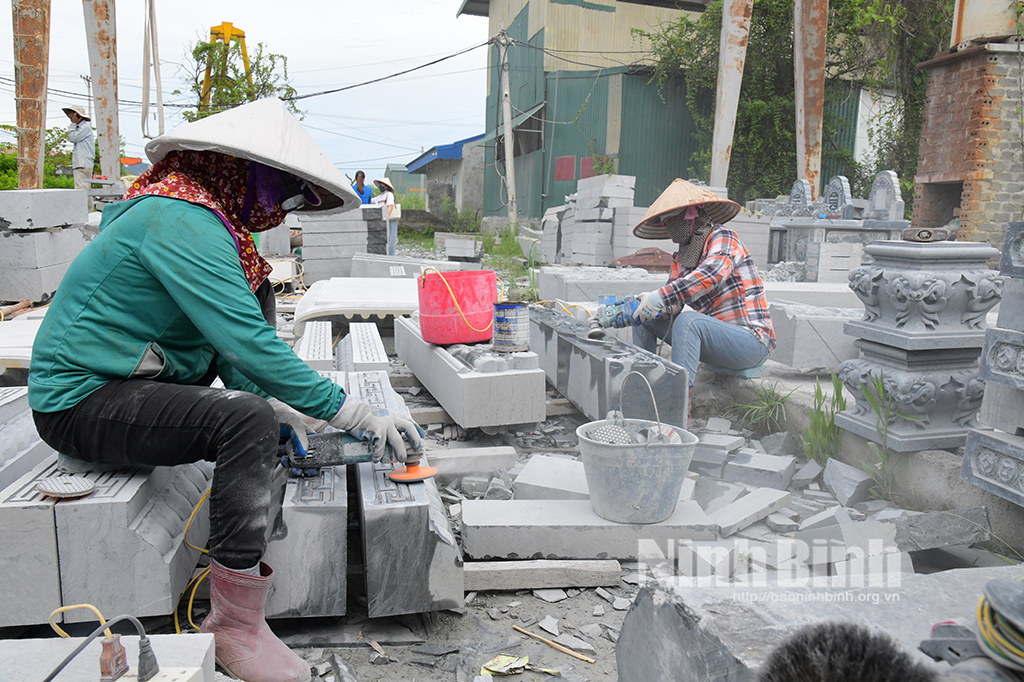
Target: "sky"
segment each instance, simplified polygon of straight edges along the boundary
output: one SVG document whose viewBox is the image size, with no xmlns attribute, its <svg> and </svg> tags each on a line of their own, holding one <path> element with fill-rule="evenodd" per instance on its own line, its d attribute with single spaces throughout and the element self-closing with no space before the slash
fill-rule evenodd
<svg viewBox="0 0 1024 682">
<path fill-rule="evenodd" d="M 164 102 L 189 103 L 187 73 L 183 68 L 190 44 L 209 38 L 209 28 L 229 21 L 244 32 L 250 56 L 261 41 L 269 52 L 286 55 L 290 82 L 300 95 L 346 86 L 402 71 L 487 41 L 488 19 L 470 16 L 455 17 L 462 0 L 382 0 L 376 3 L 329 0 L 155 0 Z M 486 47 L 481 47 L 460 56 L 393 80 L 299 101 L 305 127 L 339 169 L 351 176 L 361 168 L 370 179 L 382 176 L 386 163 L 409 163 L 427 149 L 483 133 L 486 84 Z M 51 14 L 48 88 L 81 95 L 48 94 L 46 127 L 67 127 L 68 121 L 60 108 L 68 104 L 85 104 L 89 64 L 81 0 L 51 0 Z M 115 3 L 117 31 L 118 99 L 141 102 L 144 8 L 143 0 L 121 0 Z M 14 64 L 11 11 L 0 12 L 0 124 L 16 124 L 13 78 Z M 120 104 L 120 132 L 126 143 L 125 155 L 144 157 L 140 105 Z M 165 131 L 184 123 L 178 109 L 166 108 Z M 150 130 L 156 132 L 155 106 L 150 106 Z M 0 142 L 15 137 L 0 131 Z M 157 99 L 153 88 L 149 101 Z"/>
</svg>

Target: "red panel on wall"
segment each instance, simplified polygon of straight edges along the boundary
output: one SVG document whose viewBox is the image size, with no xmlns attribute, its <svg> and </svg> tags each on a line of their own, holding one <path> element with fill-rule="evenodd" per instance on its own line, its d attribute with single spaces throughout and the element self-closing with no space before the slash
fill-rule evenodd
<svg viewBox="0 0 1024 682">
<path fill-rule="evenodd" d="M 593 157 L 582 157 L 580 163 L 580 179 L 583 179 L 593 177 L 595 174 L 593 170 L 594 162 Z"/>
<path fill-rule="evenodd" d="M 556 181 L 569 180 L 575 180 L 575 168 L 576 156 L 555 157 L 555 173 L 554 178 Z"/>
</svg>

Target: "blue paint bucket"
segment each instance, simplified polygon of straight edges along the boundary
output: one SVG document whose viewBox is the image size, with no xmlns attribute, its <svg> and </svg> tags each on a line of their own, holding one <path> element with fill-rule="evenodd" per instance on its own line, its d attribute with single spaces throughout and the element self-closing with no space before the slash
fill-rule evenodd
<svg viewBox="0 0 1024 682">
<path fill-rule="evenodd" d="M 528 304 L 523 301 L 503 301 L 493 303 L 493 327 L 492 346 L 495 351 L 502 352 L 520 352 L 529 350 L 530 330 Z"/>
</svg>

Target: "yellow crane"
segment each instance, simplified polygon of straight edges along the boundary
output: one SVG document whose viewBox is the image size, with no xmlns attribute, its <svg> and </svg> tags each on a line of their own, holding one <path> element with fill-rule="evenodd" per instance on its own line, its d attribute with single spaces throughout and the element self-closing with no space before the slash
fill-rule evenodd
<svg viewBox="0 0 1024 682">
<path fill-rule="evenodd" d="M 251 87 L 252 86 L 251 69 L 245 41 L 245 33 L 230 22 L 224 22 L 218 26 L 210 27 L 210 42 L 222 41 L 229 48 L 233 39 L 238 42 L 245 67 L 245 73 Z M 212 87 L 211 82 L 211 74 L 213 67 L 212 60 L 208 59 L 206 66 L 199 106 L 199 110 L 209 106 Z M 224 62 L 219 65 L 219 76 L 225 76 L 227 71 L 227 51 Z"/>
</svg>

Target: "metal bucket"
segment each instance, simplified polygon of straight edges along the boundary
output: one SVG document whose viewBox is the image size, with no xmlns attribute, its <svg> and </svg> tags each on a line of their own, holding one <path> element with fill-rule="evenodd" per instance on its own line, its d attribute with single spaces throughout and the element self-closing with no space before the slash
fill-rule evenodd
<svg viewBox="0 0 1024 682">
<path fill-rule="evenodd" d="M 529 350 L 530 327 L 528 304 L 523 301 L 502 301 L 493 303 L 493 329 L 492 346 L 495 351 L 502 352 L 516 352 Z"/>
<path fill-rule="evenodd" d="M 610 444 L 592 439 L 594 432 L 602 428 L 620 426 L 634 439 L 642 429 L 660 428 L 658 422 L 635 419 L 606 420 L 585 423 L 576 429 L 589 490 L 591 505 L 595 513 L 608 520 L 620 523 L 648 524 L 663 521 L 671 516 L 675 509 L 698 439 L 694 434 L 677 427 L 661 424 L 660 429 L 673 429 L 682 439 L 682 443 L 648 443 Z"/>
</svg>

